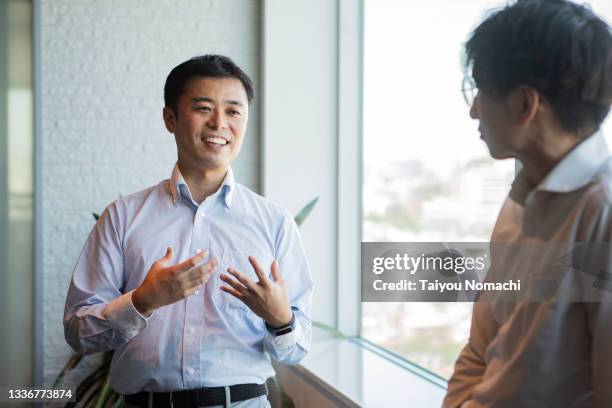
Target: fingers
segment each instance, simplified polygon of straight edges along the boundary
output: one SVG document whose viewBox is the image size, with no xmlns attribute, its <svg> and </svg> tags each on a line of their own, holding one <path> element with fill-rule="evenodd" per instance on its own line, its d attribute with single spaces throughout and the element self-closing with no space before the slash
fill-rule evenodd
<svg viewBox="0 0 612 408">
<path fill-rule="evenodd" d="M 232 278 L 226 275 L 222 274 L 220 277 L 223 281 L 242 294 L 246 294 L 247 293 L 249 289 L 247 285 L 242 283 L 237 277 L 238 280 Z M 235 276 L 237 276 L 233 274 L 237 273 L 235 272 L 240 273 L 232 268 L 228 268 L 228 272 Z"/>
<path fill-rule="evenodd" d="M 244 299 L 245 295 L 233 288 L 225 286 L 221 286 L 220 288 L 221 290 L 234 296 L 240 300 L 244 301 Z"/>
<path fill-rule="evenodd" d="M 226 270 L 230 273 L 230 274 L 236 278 L 243 286 L 250 290 L 257 291 L 257 286 L 248 276 L 234 268 L 231 267 Z M 223 280 L 225 281 L 232 280 L 230 278 L 224 275 L 221 275 Z M 228 279 L 223 279 L 223 278 L 227 278 Z"/>
<path fill-rule="evenodd" d="M 182 272 L 186 272 L 196 267 L 208 256 L 209 252 L 210 251 L 206 250 L 198 253 L 194 256 L 174 266 L 175 270 L 180 273 Z"/>
<path fill-rule="evenodd" d="M 198 277 L 189 280 L 185 278 L 188 275 L 181 275 L 179 286 L 180 296 L 184 298 L 192 295 L 196 293 L 208 281 L 208 277 L 201 273 L 200 273 Z"/>
<path fill-rule="evenodd" d="M 191 270 L 180 276 L 184 276 L 187 281 L 199 281 L 203 284 L 215 273 L 218 262 L 215 258 L 205 264 Z"/>
<path fill-rule="evenodd" d="M 173 251 L 172 247 L 167 247 L 167 250 L 165 255 L 156 262 L 164 264 L 170 262 L 173 257 Z"/>
<path fill-rule="evenodd" d="M 259 264 L 254 256 L 249 256 L 248 258 L 259 280 L 260 281 L 258 282 L 264 286 L 268 285 L 269 281 L 266 275 L 266 274 Z"/>
<path fill-rule="evenodd" d="M 181 296 L 184 298 L 186 298 L 196 293 L 201 287 L 201 285 L 195 285 L 184 288 L 183 291 L 182 289 Z"/>
<path fill-rule="evenodd" d="M 271 266 L 272 276 L 275 282 L 280 284 L 284 281 L 282 276 L 280 273 L 278 262 L 277 260 L 274 260 Z"/>
</svg>

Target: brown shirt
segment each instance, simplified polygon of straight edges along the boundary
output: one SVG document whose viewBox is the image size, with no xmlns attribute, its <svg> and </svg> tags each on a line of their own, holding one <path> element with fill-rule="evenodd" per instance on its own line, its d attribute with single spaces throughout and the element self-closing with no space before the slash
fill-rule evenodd
<svg viewBox="0 0 612 408">
<path fill-rule="evenodd" d="M 443 404 L 444 408 L 509 407 L 612 407 L 612 280 L 607 272 L 612 272 L 612 254 L 607 243 L 603 269 L 599 275 L 558 264 L 558 245 L 565 245 L 569 250 L 583 243 L 612 242 L 612 164 L 603 135 L 599 132 L 584 140 L 565 156 L 538 186 L 530 185 L 522 172 L 518 174 L 507 199 L 503 205 L 491 238 L 492 242 L 518 243 L 524 251 L 537 246 L 537 256 L 516 254 L 506 260 L 508 272 L 528 259 L 529 276 L 552 276 L 563 273 L 559 280 L 563 283 L 549 300 L 536 302 L 527 300 L 514 302 L 479 302 L 474 304 L 469 342 L 460 354 L 448 386 L 448 392 Z"/>
</svg>

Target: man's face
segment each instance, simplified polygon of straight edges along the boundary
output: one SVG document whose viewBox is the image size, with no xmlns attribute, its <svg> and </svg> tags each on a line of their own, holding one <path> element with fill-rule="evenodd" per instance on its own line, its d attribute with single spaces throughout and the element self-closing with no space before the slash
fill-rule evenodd
<svg viewBox="0 0 612 408">
<path fill-rule="evenodd" d="M 493 98 L 485 92 L 479 91 L 470 109 L 470 116 L 474 119 L 479 120 L 479 130 L 481 139 L 486 143 L 492 157 L 496 159 L 503 159 L 512 157 L 516 157 L 517 149 L 521 148 L 517 144 L 520 138 L 515 130 L 517 130 L 512 120 L 513 116 L 512 107 L 509 100 L 511 96 L 501 99 Z"/>
<path fill-rule="evenodd" d="M 248 119 L 248 101 L 246 92 L 240 80 L 230 77 L 223 78 L 194 78 L 187 83 L 183 93 L 178 100 L 177 115 L 168 107 L 164 107 L 164 119 L 167 129 L 175 135 L 178 152 L 179 164 L 198 170 L 225 170 L 237 156 L 241 148 Z"/>
</svg>

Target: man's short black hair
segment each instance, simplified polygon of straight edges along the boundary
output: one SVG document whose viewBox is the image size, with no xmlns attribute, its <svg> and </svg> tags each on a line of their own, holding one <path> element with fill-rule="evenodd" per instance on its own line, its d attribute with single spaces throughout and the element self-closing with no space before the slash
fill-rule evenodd
<svg viewBox="0 0 612 408">
<path fill-rule="evenodd" d="M 612 100 L 612 37 L 609 26 L 588 7 L 564 0 L 519 0 L 491 14 L 475 29 L 465 46 L 465 72 L 471 74 L 477 87 L 491 96 L 502 98 L 521 85 L 527 85 L 538 91 L 550 104 L 561 126 L 567 131 L 580 132 L 597 130 L 608 114 Z"/>
<path fill-rule="evenodd" d="M 225 56 L 209 54 L 201 56 L 194 57 L 176 66 L 168 75 L 164 88 L 164 95 L 165 105 L 173 110 L 174 114 L 178 114 L 178 99 L 184 93 L 186 84 L 194 78 L 203 78 L 207 77 L 220 78 L 230 77 L 240 80 L 245 90 L 249 104 L 254 97 L 254 93 L 252 81 L 245 72 L 241 69 L 229 58 Z"/>
</svg>

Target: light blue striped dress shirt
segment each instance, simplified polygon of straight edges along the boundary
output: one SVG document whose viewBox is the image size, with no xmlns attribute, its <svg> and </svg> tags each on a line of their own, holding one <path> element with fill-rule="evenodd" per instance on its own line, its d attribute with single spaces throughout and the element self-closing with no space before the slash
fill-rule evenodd
<svg viewBox="0 0 612 408">
<path fill-rule="evenodd" d="M 177 165 L 171 178 L 145 190 L 120 199 L 107 207 L 91 232 L 76 265 L 67 295 L 64 317 L 65 338 L 78 353 L 91 353 L 115 349 L 111 369 L 111 386 L 118 392 L 126 394 L 142 391 L 166 391 L 248 383 L 262 383 L 275 373 L 265 350 L 276 360 L 286 364 L 296 364 L 306 355 L 311 343 L 311 321 L 309 315 L 313 285 L 299 232 L 291 214 L 237 183 L 230 167 L 220 189 L 199 205 L 194 202 Z M 218 272 L 194 295 L 176 303 L 157 309 L 147 319 L 137 312 L 130 295 L 142 282 L 152 264 L 164 256 L 167 246 L 172 246 L 175 254 L 173 264 L 188 259 L 200 249 L 210 251 L 210 256 L 219 260 Z M 273 260 L 278 259 L 281 273 L 286 281 L 296 321 L 295 331 L 276 337 L 267 331 L 264 321 L 239 300 L 221 290 L 220 273 L 232 265 L 250 276 L 254 281 L 258 280 L 247 258 L 251 254 L 268 270 Z"/>
</svg>

